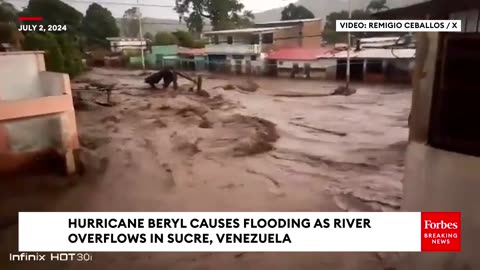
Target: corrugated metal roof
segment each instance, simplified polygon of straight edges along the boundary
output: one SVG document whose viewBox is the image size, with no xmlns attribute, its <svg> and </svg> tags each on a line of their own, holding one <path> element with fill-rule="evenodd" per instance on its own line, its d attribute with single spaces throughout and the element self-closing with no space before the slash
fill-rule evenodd
<svg viewBox="0 0 480 270">
<path fill-rule="evenodd" d="M 326 54 L 334 49 L 327 47 L 321 48 L 287 48 L 281 49 L 271 52 L 267 55 L 267 59 L 276 60 L 316 60 L 318 57 L 318 55 Z"/>
<path fill-rule="evenodd" d="M 263 25 L 268 24 L 285 23 L 294 23 L 305 22 L 320 21 L 323 19 L 319 18 L 313 18 L 311 19 L 305 19 L 291 20 L 275 21 L 263 22 L 255 23 L 255 25 Z"/>
<path fill-rule="evenodd" d="M 269 32 L 277 30 L 292 28 L 292 26 L 283 26 L 279 27 L 273 27 L 253 28 L 246 28 L 240 29 L 224 30 L 216 31 L 204 32 L 204 35 L 221 34 L 225 34 L 244 33 L 254 33 L 265 32 Z"/>
<path fill-rule="evenodd" d="M 411 59 L 415 58 L 416 49 L 392 49 L 376 49 L 363 49 L 365 50 L 355 51 L 354 50 L 350 51 L 350 57 L 358 59 L 394 59 L 396 58 Z M 338 59 L 347 58 L 347 51 L 342 51 L 334 53 L 326 53 L 317 55 L 317 58 L 334 58 Z"/>
<path fill-rule="evenodd" d="M 107 37 L 106 39 L 110 41 L 145 41 L 146 39 L 133 38 L 121 37 Z"/>
<path fill-rule="evenodd" d="M 392 42 L 390 41 L 396 42 L 400 37 L 398 36 L 396 37 L 380 37 L 364 38 L 360 39 L 360 42 L 363 43 L 373 43 Z"/>
</svg>

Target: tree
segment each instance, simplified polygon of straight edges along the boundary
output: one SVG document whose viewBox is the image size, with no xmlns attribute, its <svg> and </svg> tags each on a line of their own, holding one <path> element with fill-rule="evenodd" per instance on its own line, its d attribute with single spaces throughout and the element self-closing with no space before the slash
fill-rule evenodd
<svg viewBox="0 0 480 270">
<path fill-rule="evenodd" d="M 67 32 L 61 32 L 41 34 L 35 33 L 27 33 L 25 40 L 25 49 L 37 49 L 47 51 L 46 60 L 47 68 L 52 71 L 68 73 L 72 76 L 76 75 L 83 69 L 83 65 L 81 61 L 80 45 L 83 15 L 72 7 L 59 0 L 30 0 L 27 7 L 21 12 L 21 16 L 39 16 L 44 19 L 39 23 L 54 25 L 61 25 L 65 24 L 67 27 Z"/>
<path fill-rule="evenodd" d="M 205 46 L 210 42 L 207 40 L 195 40 L 194 44 L 193 44 L 192 48 L 205 48 Z"/>
<path fill-rule="evenodd" d="M 24 35 L 20 32 L 18 30 L 15 24 L 14 23 L 0 22 L 0 43 L 9 43 L 14 47 L 18 49 L 20 49 L 22 43 L 24 39 Z"/>
<path fill-rule="evenodd" d="M 176 5 L 175 9 L 182 19 L 186 14 L 190 15 L 184 20 L 193 27 L 188 29 L 197 29 L 203 28 L 203 18 L 209 19 L 214 31 L 215 30 L 221 30 L 235 27 L 235 23 L 231 23 L 241 14 L 244 9 L 244 5 L 238 0 L 176 0 Z"/>
<path fill-rule="evenodd" d="M 0 0 L 0 22 L 15 22 L 16 18 L 17 20 L 17 15 L 18 11 L 16 9 L 12 4 L 7 2 L 3 0 Z"/>
<path fill-rule="evenodd" d="M 7 2 L 0 0 L 0 43 L 8 43 L 12 44 L 15 48 L 20 48 L 24 37 L 23 34 L 18 31 L 16 21 L 18 11 L 17 11 L 13 5 Z"/>
<path fill-rule="evenodd" d="M 177 31 L 172 33 L 176 38 L 178 40 L 178 44 L 183 47 L 186 47 L 191 48 L 194 46 L 195 40 L 192 34 L 189 32 L 178 30 Z"/>
<path fill-rule="evenodd" d="M 247 28 L 255 26 L 253 21 L 255 17 L 253 13 L 250 11 L 244 11 L 242 15 L 238 14 L 233 14 L 232 17 L 232 21 L 234 26 L 231 28 Z"/>
<path fill-rule="evenodd" d="M 24 44 L 24 48 L 28 50 L 42 50 L 46 51 L 45 60 L 46 67 L 48 71 L 59 72 L 64 72 L 65 69 L 64 64 L 65 58 L 57 41 L 54 35 L 50 33 L 42 34 L 33 32 L 26 36 Z"/>
<path fill-rule="evenodd" d="M 308 19 L 315 18 L 315 16 L 312 12 L 302 5 L 289 4 L 288 6 L 284 8 L 281 14 L 281 20 L 289 20 L 304 19 Z"/>
<path fill-rule="evenodd" d="M 367 11 L 373 13 L 389 9 L 389 8 L 387 5 L 387 0 L 371 0 L 367 7 Z"/>
<path fill-rule="evenodd" d="M 154 37 L 150 32 L 146 32 L 143 37 L 146 39 L 150 40 L 151 41 L 155 40 L 154 39 Z"/>
<path fill-rule="evenodd" d="M 326 16 L 326 22 L 323 35 L 324 40 L 329 43 L 340 43 L 347 42 L 347 33 L 337 32 L 336 29 L 336 20 L 348 20 L 349 16 L 348 11 L 342 11 L 338 12 L 333 12 Z M 358 9 L 360 10 L 353 10 L 351 19 L 355 20 L 365 20 L 370 19 L 371 15 L 369 11 Z M 358 32 L 354 35 L 359 38 L 366 37 L 369 35 L 366 33 Z"/>
<path fill-rule="evenodd" d="M 83 15 L 78 11 L 74 8 L 63 2 L 59 0 L 30 0 L 27 6 L 20 14 L 22 16 L 38 16 L 43 18 L 41 23 L 47 25 L 67 25 L 67 32 L 73 35 L 77 35 L 81 30 Z M 34 23 L 40 23 L 38 22 L 31 22 Z"/>
<path fill-rule="evenodd" d="M 193 12 L 187 17 L 186 17 L 184 21 L 186 22 L 187 26 L 190 31 L 195 33 L 199 33 L 203 32 L 203 28 L 204 24 L 202 16 L 198 13 Z"/>
<path fill-rule="evenodd" d="M 122 26 L 124 34 L 126 37 L 137 38 L 139 37 L 140 17 L 140 13 L 138 8 L 137 7 L 133 7 L 127 10 L 126 10 L 123 16 L 122 21 Z"/>
<path fill-rule="evenodd" d="M 96 3 L 92 3 L 87 9 L 85 17 L 83 21 L 83 32 L 86 38 L 87 45 L 99 45 L 103 47 L 107 47 L 110 45 L 106 39 L 108 37 L 117 37 L 119 34 L 119 30 L 117 26 L 116 21 L 111 12 L 107 9 Z"/>
<path fill-rule="evenodd" d="M 62 34 L 55 35 L 55 37 L 64 57 L 64 68 L 63 72 L 67 73 L 72 76 L 75 76 L 81 73 L 83 69 L 82 58 L 81 52 L 80 52 L 76 38 L 70 35 L 64 33 Z"/>
<path fill-rule="evenodd" d="M 157 45 L 177 45 L 179 42 L 175 35 L 171 33 L 167 32 L 158 32 L 155 36 L 154 44 Z"/>
</svg>

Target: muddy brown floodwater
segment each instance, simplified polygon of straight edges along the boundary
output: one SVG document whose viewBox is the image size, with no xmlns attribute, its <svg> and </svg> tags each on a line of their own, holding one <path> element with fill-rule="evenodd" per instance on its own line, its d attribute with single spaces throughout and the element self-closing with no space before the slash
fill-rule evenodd
<svg viewBox="0 0 480 270">
<path fill-rule="evenodd" d="M 259 89 L 250 91 L 244 87 L 247 78 L 205 77 L 204 88 L 211 97 L 200 97 L 188 91 L 188 81 L 180 81 L 181 92 L 147 90 L 138 71 L 95 69 L 77 80 L 73 87 L 83 100 L 78 106 L 77 117 L 82 148 L 81 156 L 85 164 L 85 174 L 69 182 L 53 176 L 22 179 L 2 188 L 1 196 L 0 252 L 13 252 L 17 250 L 16 211 L 25 211 L 395 211 L 400 203 L 411 89 L 404 87 L 377 85 L 356 85 L 357 92 L 350 96 L 314 96 L 333 92 L 339 84 L 329 82 L 256 78 Z M 92 263 L 48 264 L 7 264 L 3 269 L 279 269 L 374 270 L 388 268 L 381 254 L 361 253 L 97 253 Z M 112 98 L 117 106 L 105 107 L 94 102 L 105 98 L 105 94 L 93 88 L 91 82 L 113 85 Z M 2 255 L 1 262 L 8 257 Z"/>
</svg>

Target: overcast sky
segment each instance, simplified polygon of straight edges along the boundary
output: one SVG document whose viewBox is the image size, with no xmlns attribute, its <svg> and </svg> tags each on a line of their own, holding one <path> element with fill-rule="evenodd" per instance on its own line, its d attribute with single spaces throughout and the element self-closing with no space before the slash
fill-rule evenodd
<svg viewBox="0 0 480 270">
<path fill-rule="evenodd" d="M 126 9 L 134 5 L 138 1 L 136 0 L 99 0 L 95 1 L 91 0 L 61 0 L 74 7 L 78 10 L 84 13 L 88 7 L 92 2 L 96 2 L 109 9 L 115 17 L 121 17 Z M 245 8 L 254 12 L 258 12 L 287 5 L 290 3 L 297 2 L 294 0 L 239 0 L 247 7 Z M 148 17 L 170 19 L 178 19 L 178 15 L 172 9 L 171 7 L 140 6 L 143 17 Z M 176 0 L 138 0 L 142 4 L 148 5 L 152 4 L 153 5 L 174 6 Z M 19 9 L 26 6 L 29 0 L 6 0 L 12 3 Z"/>
</svg>

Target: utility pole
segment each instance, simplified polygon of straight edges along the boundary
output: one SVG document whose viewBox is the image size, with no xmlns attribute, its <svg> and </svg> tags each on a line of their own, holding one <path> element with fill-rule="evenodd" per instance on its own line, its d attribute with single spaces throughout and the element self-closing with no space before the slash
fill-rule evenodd
<svg viewBox="0 0 480 270">
<path fill-rule="evenodd" d="M 142 24 L 140 8 L 139 4 L 139 0 L 137 0 L 137 12 L 139 25 L 140 43 L 142 45 L 140 45 L 142 64 L 142 69 L 145 69 L 145 62 L 143 46 L 144 39 L 143 36 Z"/>
<path fill-rule="evenodd" d="M 347 58 L 346 77 L 346 89 L 349 89 L 350 83 L 350 72 L 351 74 L 350 65 L 350 59 L 351 41 L 351 33 L 352 32 L 348 31 L 348 37 L 347 54 Z M 349 4 L 348 11 L 348 18 L 351 19 L 352 15 L 352 8 L 351 1 L 353 0 L 348 0 L 348 6 Z"/>
</svg>

